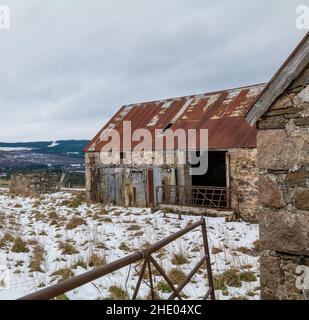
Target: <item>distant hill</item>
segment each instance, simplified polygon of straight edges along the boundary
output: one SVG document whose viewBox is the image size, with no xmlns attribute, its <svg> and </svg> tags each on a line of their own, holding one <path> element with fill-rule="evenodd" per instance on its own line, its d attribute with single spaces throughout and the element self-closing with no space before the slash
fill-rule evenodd
<svg viewBox="0 0 309 320">
<path fill-rule="evenodd" d="M 89 142 L 89 140 L 61 140 L 59 141 L 48 141 L 36 142 L 16 143 L 12 143 L 0 142 L 0 151 L 30 151 L 33 153 L 45 154 L 56 155 L 63 155 L 72 157 L 83 158 L 83 149 Z"/>
</svg>

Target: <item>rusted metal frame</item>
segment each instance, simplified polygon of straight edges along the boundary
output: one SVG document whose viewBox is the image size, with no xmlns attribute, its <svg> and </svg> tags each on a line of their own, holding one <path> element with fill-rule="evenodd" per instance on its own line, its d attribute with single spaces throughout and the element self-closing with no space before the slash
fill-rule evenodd
<svg viewBox="0 0 309 320">
<path fill-rule="evenodd" d="M 165 272 L 160 266 L 154 259 L 151 255 L 149 258 L 152 263 L 156 269 L 157 269 L 164 279 L 168 284 L 180 301 L 182 299 L 178 291 L 173 284 L 166 274 Z"/>
<path fill-rule="evenodd" d="M 194 196 L 193 198 L 194 200 L 194 205 L 198 204 L 197 203 L 197 194 L 196 190 L 198 189 L 195 188 L 193 189 L 191 190 L 193 191 L 191 191 Z"/>
<path fill-rule="evenodd" d="M 203 300 L 207 300 L 209 297 L 212 291 L 211 288 L 209 288 L 204 298 L 203 299 Z"/>
<path fill-rule="evenodd" d="M 213 200 L 209 201 L 214 204 L 213 205 L 216 207 L 219 207 L 217 206 L 211 201 L 214 200 L 215 196 L 215 191 L 213 188 L 211 198 Z"/>
<path fill-rule="evenodd" d="M 205 201 L 207 201 L 207 193 L 206 193 L 204 198 L 203 201 L 202 206 L 205 207 Z"/>
<path fill-rule="evenodd" d="M 150 261 L 151 257 L 150 255 L 147 259 L 148 270 L 149 276 L 149 281 L 150 285 L 151 293 L 152 300 L 155 300 L 155 292 L 153 283 L 153 279 L 152 274 Z"/>
<path fill-rule="evenodd" d="M 146 256 L 158 251 L 159 250 L 174 241 L 202 225 L 203 221 L 199 221 L 158 242 L 150 247 L 146 250 L 141 251 L 137 252 L 118 260 L 106 265 L 87 272 L 68 280 L 62 282 L 34 293 L 21 298 L 18 300 L 49 300 L 82 286 L 88 283 L 96 280 L 102 277 L 139 261 L 145 259 Z"/>
<path fill-rule="evenodd" d="M 205 207 L 215 208 L 222 209 L 227 209 L 230 207 L 229 202 L 229 192 L 228 188 L 210 187 L 198 187 L 176 186 L 163 186 L 156 189 L 158 190 L 162 189 L 163 194 L 166 194 L 169 190 L 169 192 L 173 192 L 170 190 L 175 189 L 176 194 L 178 190 L 183 190 L 182 197 L 183 198 L 175 197 L 173 204 L 177 205 L 193 205 L 197 206 L 199 201 L 203 202 L 198 206 Z M 167 197 L 164 198 L 165 201 L 159 201 L 157 203 L 172 204 L 171 199 L 167 199 Z M 190 190 L 190 193 L 187 194 L 186 190 Z M 219 199 L 215 199 L 217 195 Z M 208 192 L 210 194 L 208 197 Z"/>
<path fill-rule="evenodd" d="M 222 202 L 223 191 L 221 191 L 219 199 L 219 206 Z"/>
<path fill-rule="evenodd" d="M 195 205 L 196 203 L 197 205 L 197 201 L 200 199 L 198 199 L 198 195 L 201 195 L 202 197 L 202 199 L 209 201 L 211 205 L 212 204 L 216 207 L 215 203 L 214 202 L 213 203 L 211 199 L 207 197 L 207 190 L 209 189 L 194 188 L 196 191 L 197 196 L 196 201 Z M 205 193 L 201 192 L 201 190 L 205 190 L 206 191 Z"/>
<path fill-rule="evenodd" d="M 137 285 L 134 292 L 132 299 L 132 300 L 136 300 L 141 284 L 144 276 L 147 264 L 147 260 L 144 260 L 141 270 L 137 284 Z"/>
<path fill-rule="evenodd" d="M 213 202 L 214 200 L 214 189 L 213 191 L 212 198 L 208 198 L 207 195 L 207 191 L 204 195 L 204 196 L 210 203 L 211 204 L 215 207 L 219 207 Z"/>
<path fill-rule="evenodd" d="M 203 217 L 202 220 L 202 233 L 204 249 L 206 260 L 207 274 L 209 286 L 211 300 L 215 300 L 214 282 L 213 279 L 211 267 L 210 253 L 209 248 L 208 238 L 207 234 L 206 221 Z"/>
<path fill-rule="evenodd" d="M 194 268 L 189 274 L 180 286 L 178 286 L 176 290 L 177 290 L 180 295 L 181 292 L 189 282 L 196 273 L 202 266 L 206 261 L 206 257 L 205 255 L 202 259 Z M 176 298 L 176 294 L 174 292 L 173 295 L 172 293 L 168 299 L 169 300 L 174 300 Z"/>
</svg>

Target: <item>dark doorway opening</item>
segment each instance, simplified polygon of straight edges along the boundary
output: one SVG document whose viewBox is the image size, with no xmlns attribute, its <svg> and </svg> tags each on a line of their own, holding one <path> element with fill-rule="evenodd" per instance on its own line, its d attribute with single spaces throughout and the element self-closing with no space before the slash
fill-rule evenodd
<svg viewBox="0 0 309 320">
<path fill-rule="evenodd" d="M 226 152 L 212 151 L 208 151 L 208 170 L 206 174 L 202 175 L 192 175 L 192 186 L 202 186 L 221 187 L 225 188 L 227 186 L 226 175 Z M 201 156 L 199 152 L 197 152 L 197 156 Z"/>
<path fill-rule="evenodd" d="M 213 208 L 223 209 L 228 207 L 228 196 L 226 172 L 226 152 L 222 151 L 210 151 L 203 156 L 208 157 L 208 170 L 206 174 L 202 175 L 192 175 L 192 191 L 191 195 L 192 203 L 196 206 L 205 206 Z M 196 156 L 200 157 L 202 155 L 197 151 Z"/>
</svg>

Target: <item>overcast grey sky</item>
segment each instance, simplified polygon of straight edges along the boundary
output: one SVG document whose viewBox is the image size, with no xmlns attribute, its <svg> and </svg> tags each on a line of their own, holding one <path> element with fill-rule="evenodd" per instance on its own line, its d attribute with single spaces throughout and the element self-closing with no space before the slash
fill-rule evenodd
<svg viewBox="0 0 309 320">
<path fill-rule="evenodd" d="M 2 0 L 0 4 L 7 4 L 11 10 L 11 31 L 0 31 L 0 55 L 1 59 L 0 78 L 0 141 L 19 141 L 92 138 L 108 119 L 122 105 L 131 103 L 224 89 L 268 81 L 305 34 L 295 28 L 297 4 L 309 4 L 309 0 L 191 0 L 55 0 L 51 1 L 37 0 Z"/>
</svg>

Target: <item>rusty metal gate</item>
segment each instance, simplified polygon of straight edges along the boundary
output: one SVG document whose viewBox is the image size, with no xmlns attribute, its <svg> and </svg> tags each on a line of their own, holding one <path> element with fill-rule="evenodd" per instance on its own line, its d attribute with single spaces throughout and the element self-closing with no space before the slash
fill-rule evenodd
<svg viewBox="0 0 309 320">
<path fill-rule="evenodd" d="M 148 272 L 149 278 L 149 286 L 151 290 L 151 296 L 152 300 L 155 300 L 156 296 L 153 278 L 153 268 L 155 268 L 171 288 L 172 293 L 167 300 L 173 300 L 177 298 L 182 301 L 181 292 L 201 267 L 206 263 L 208 283 L 205 287 L 205 293 L 204 300 L 210 299 L 215 301 L 215 295 L 211 265 L 208 241 L 206 223 L 205 219 L 201 217 L 201 220 L 188 226 L 184 229 L 151 246 L 147 249 L 144 249 L 111 263 L 55 285 L 24 297 L 18 300 L 49 300 L 55 298 L 86 284 L 91 282 L 134 263 L 142 262 L 142 266 L 134 292 L 132 300 L 136 299 L 146 271 Z M 169 244 L 182 237 L 188 233 L 198 228 L 201 227 L 203 243 L 203 257 L 187 276 L 183 283 L 176 287 L 163 269 L 154 258 L 153 254 Z"/>
<path fill-rule="evenodd" d="M 230 209 L 229 190 L 228 188 L 211 187 L 185 186 L 174 186 L 167 185 L 163 186 L 159 186 L 156 190 L 157 204 L 187 206 L 204 207 L 209 208 L 226 210 Z"/>
</svg>

